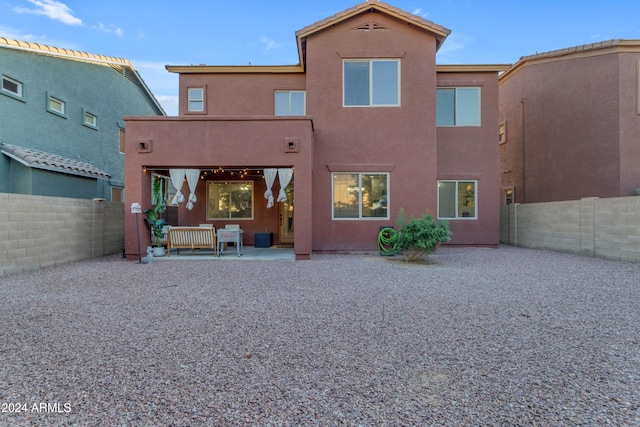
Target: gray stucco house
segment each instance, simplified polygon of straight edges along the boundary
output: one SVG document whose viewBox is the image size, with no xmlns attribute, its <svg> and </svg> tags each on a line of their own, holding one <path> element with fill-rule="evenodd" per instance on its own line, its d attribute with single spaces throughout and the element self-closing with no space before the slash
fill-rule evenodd
<svg viewBox="0 0 640 427">
<path fill-rule="evenodd" d="M 125 123 L 122 116 L 165 116 L 164 111 L 132 64 L 128 60 L 9 39 L 0 37 L 0 73 L 2 81 L 0 92 L 0 192 L 78 198 L 101 198 L 114 201 L 124 201 L 124 143 Z"/>
</svg>

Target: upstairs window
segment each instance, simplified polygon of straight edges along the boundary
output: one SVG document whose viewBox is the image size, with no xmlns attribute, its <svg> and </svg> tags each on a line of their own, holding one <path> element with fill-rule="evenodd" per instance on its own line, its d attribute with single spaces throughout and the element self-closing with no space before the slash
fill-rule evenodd
<svg viewBox="0 0 640 427">
<path fill-rule="evenodd" d="M 193 112 L 204 112 L 204 88 L 188 88 L 188 111 Z"/>
<path fill-rule="evenodd" d="M 306 113 L 306 91 L 275 91 L 275 116 L 304 116 Z"/>
<path fill-rule="evenodd" d="M 344 60 L 343 65 L 343 106 L 362 106 L 400 106 L 400 60 Z"/>
<path fill-rule="evenodd" d="M 477 219 L 477 181 L 466 181 L 444 180 L 438 182 L 438 219 Z"/>
<path fill-rule="evenodd" d="M 97 129 L 97 117 L 93 114 L 85 111 L 84 113 L 83 120 L 83 124 L 88 127 L 92 128 Z"/>
<path fill-rule="evenodd" d="M 460 87 L 458 88 L 438 88 L 436 98 L 436 122 L 437 126 L 480 126 L 480 87 Z"/>
<path fill-rule="evenodd" d="M 22 98 L 23 94 L 23 86 L 21 82 L 15 80 L 3 75 L 2 78 L 2 90 L 3 92 L 12 96 Z"/>
<path fill-rule="evenodd" d="M 47 111 L 62 116 L 66 116 L 66 105 L 65 101 L 53 96 L 48 96 L 47 107 Z"/>
</svg>

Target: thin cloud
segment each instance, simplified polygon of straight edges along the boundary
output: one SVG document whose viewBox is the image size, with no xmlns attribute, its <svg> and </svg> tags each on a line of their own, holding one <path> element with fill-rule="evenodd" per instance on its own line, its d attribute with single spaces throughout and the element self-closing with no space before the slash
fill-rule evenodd
<svg viewBox="0 0 640 427">
<path fill-rule="evenodd" d="M 38 7 L 35 8 L 17 7 L 13 9 L 16 13 L 24 13 L 47 16 L 48 18 L 59 21 L 65 24 L 72 25 L 82 25 L 82 20 L 74 16 L 73 17 L 73 12 L 66 4 L 53 0 L 26 0 Z"/>
<path fill-rule="evenodd" d="M 24 33 L 19 30 L 13 29 L 8 27 L 0 26 L 0 36 L 9 39 L 19 40 L 23 41 L 34 42 L 43 42 L 44 38 L 30 33 Z"/>
<path fill-rule="evenodd" d="M 438 62 L 443 63 L 450 63 L 459 62 L 465 51 L 469 46 L 473 45 L 475 41 L 474 38 L 463 34 L 451 34 L 446 40 L 438 52 L 437 51 Z"/>
<path fill-rule="evenodd" d="M 278 43 L 273 39 L 265 36 L 260 37 L 260 42 L 264 44 L 265 48 L 265 52 L 267 52 L 273 49 L 277 49 L 282 47 L 282 45 Z"/>
<path fill-rule="evenodd" d="M 429 13 L 427 12 L 423 12 L 421 8 L 417 8 L 411 13 L 414 15 L 421 17 L 425 19 L 429 16 Z"/>
<path fill-rule="evenodd" d="M 124 33 L 124 31 L 122 28 L 112 25 L 108 27 L 101 23 L 100 23 L 96 26 L 94 26 L 90 28 L 96 29 L 103 32 L 111 34 L 115 34 L 120 37 L 122 37 Z"/>
</svg>

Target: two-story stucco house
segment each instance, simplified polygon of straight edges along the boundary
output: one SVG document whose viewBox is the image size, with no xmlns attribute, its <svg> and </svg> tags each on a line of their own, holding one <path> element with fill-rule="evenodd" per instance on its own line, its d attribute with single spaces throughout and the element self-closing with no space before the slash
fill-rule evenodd
<svg viewBox="0 0 640 427">
<path fill-rule="evenodd" d="M 640 40 L 611 40 L 522 57 L 517 63 L 500 77 L 500 114 L 501 126 L 500 163 L 503 204 L 544 202 L 581 199 L 587 197 L 611 198 L 634 195 L 640 184 Z"/>
<path fill-rule="evenodd" d="M 361 3 L 296 32 L 300 64 L 279 66 L 246 66 L 170 65 L 167 70 L 179 74 L 180 100 L 178 117 L 127 117 L 126 154 L 127 205 L 140 202 L 144 208 L 151 205 L 152 178 L 166 179 L 179 168 L 192 171 L 190 189 L 185 182 L 181 189 L 186 200 L 192 192 L 198 201 L 179 203 L 173 222 L 183 226 L 210 223 L 219 228 L 230 223 L 242 226 L 245 244 L 253 245 L 255 232 L 271 232 L 275 244 L 293 243 L 296 259 L 308 259 L 314 251 L 374 251 L 380 227 L 394 224 L 401 207 L 408 215 L 421 216 L 427 211 L 451 224 L 454 245 L 498 246 L 499 239 L 498 112 L 498 73 L 509 67 L 502 65 L 436 65 L 436 53 L 451 30 L 385 3 L 374 1 Z M 127 254 L 135 254 L 136 224 L 133 214 L 126 219 Z M 263 195 L 273 192 L 273 207 Z M 175 181 L 178 188 L 183 181 L 182 176 Z"/>
<path fill-rule="evenodd" d="M 165 115 L 164 111 L 132 64 L 127 60 L 4 38 L 0 38 L 0 72 L 2 83 L 0 90 L 0 192 L 76 198 L 102 198 L 107 200 L 124 201 L 124 115 Z"/>
</svg>

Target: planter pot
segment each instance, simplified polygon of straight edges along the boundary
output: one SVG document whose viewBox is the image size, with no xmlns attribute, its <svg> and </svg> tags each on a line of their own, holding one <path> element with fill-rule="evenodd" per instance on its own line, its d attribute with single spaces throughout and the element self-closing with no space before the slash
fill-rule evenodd
<svg viewBox="0 0 640 427">
<path fill-rule="evenodd" d="M 154 247 L 153 250 L 153 256 L 156 257 L 162 257 L 166 255 L 166 251 L 164 247 Z"/>
</svg>

